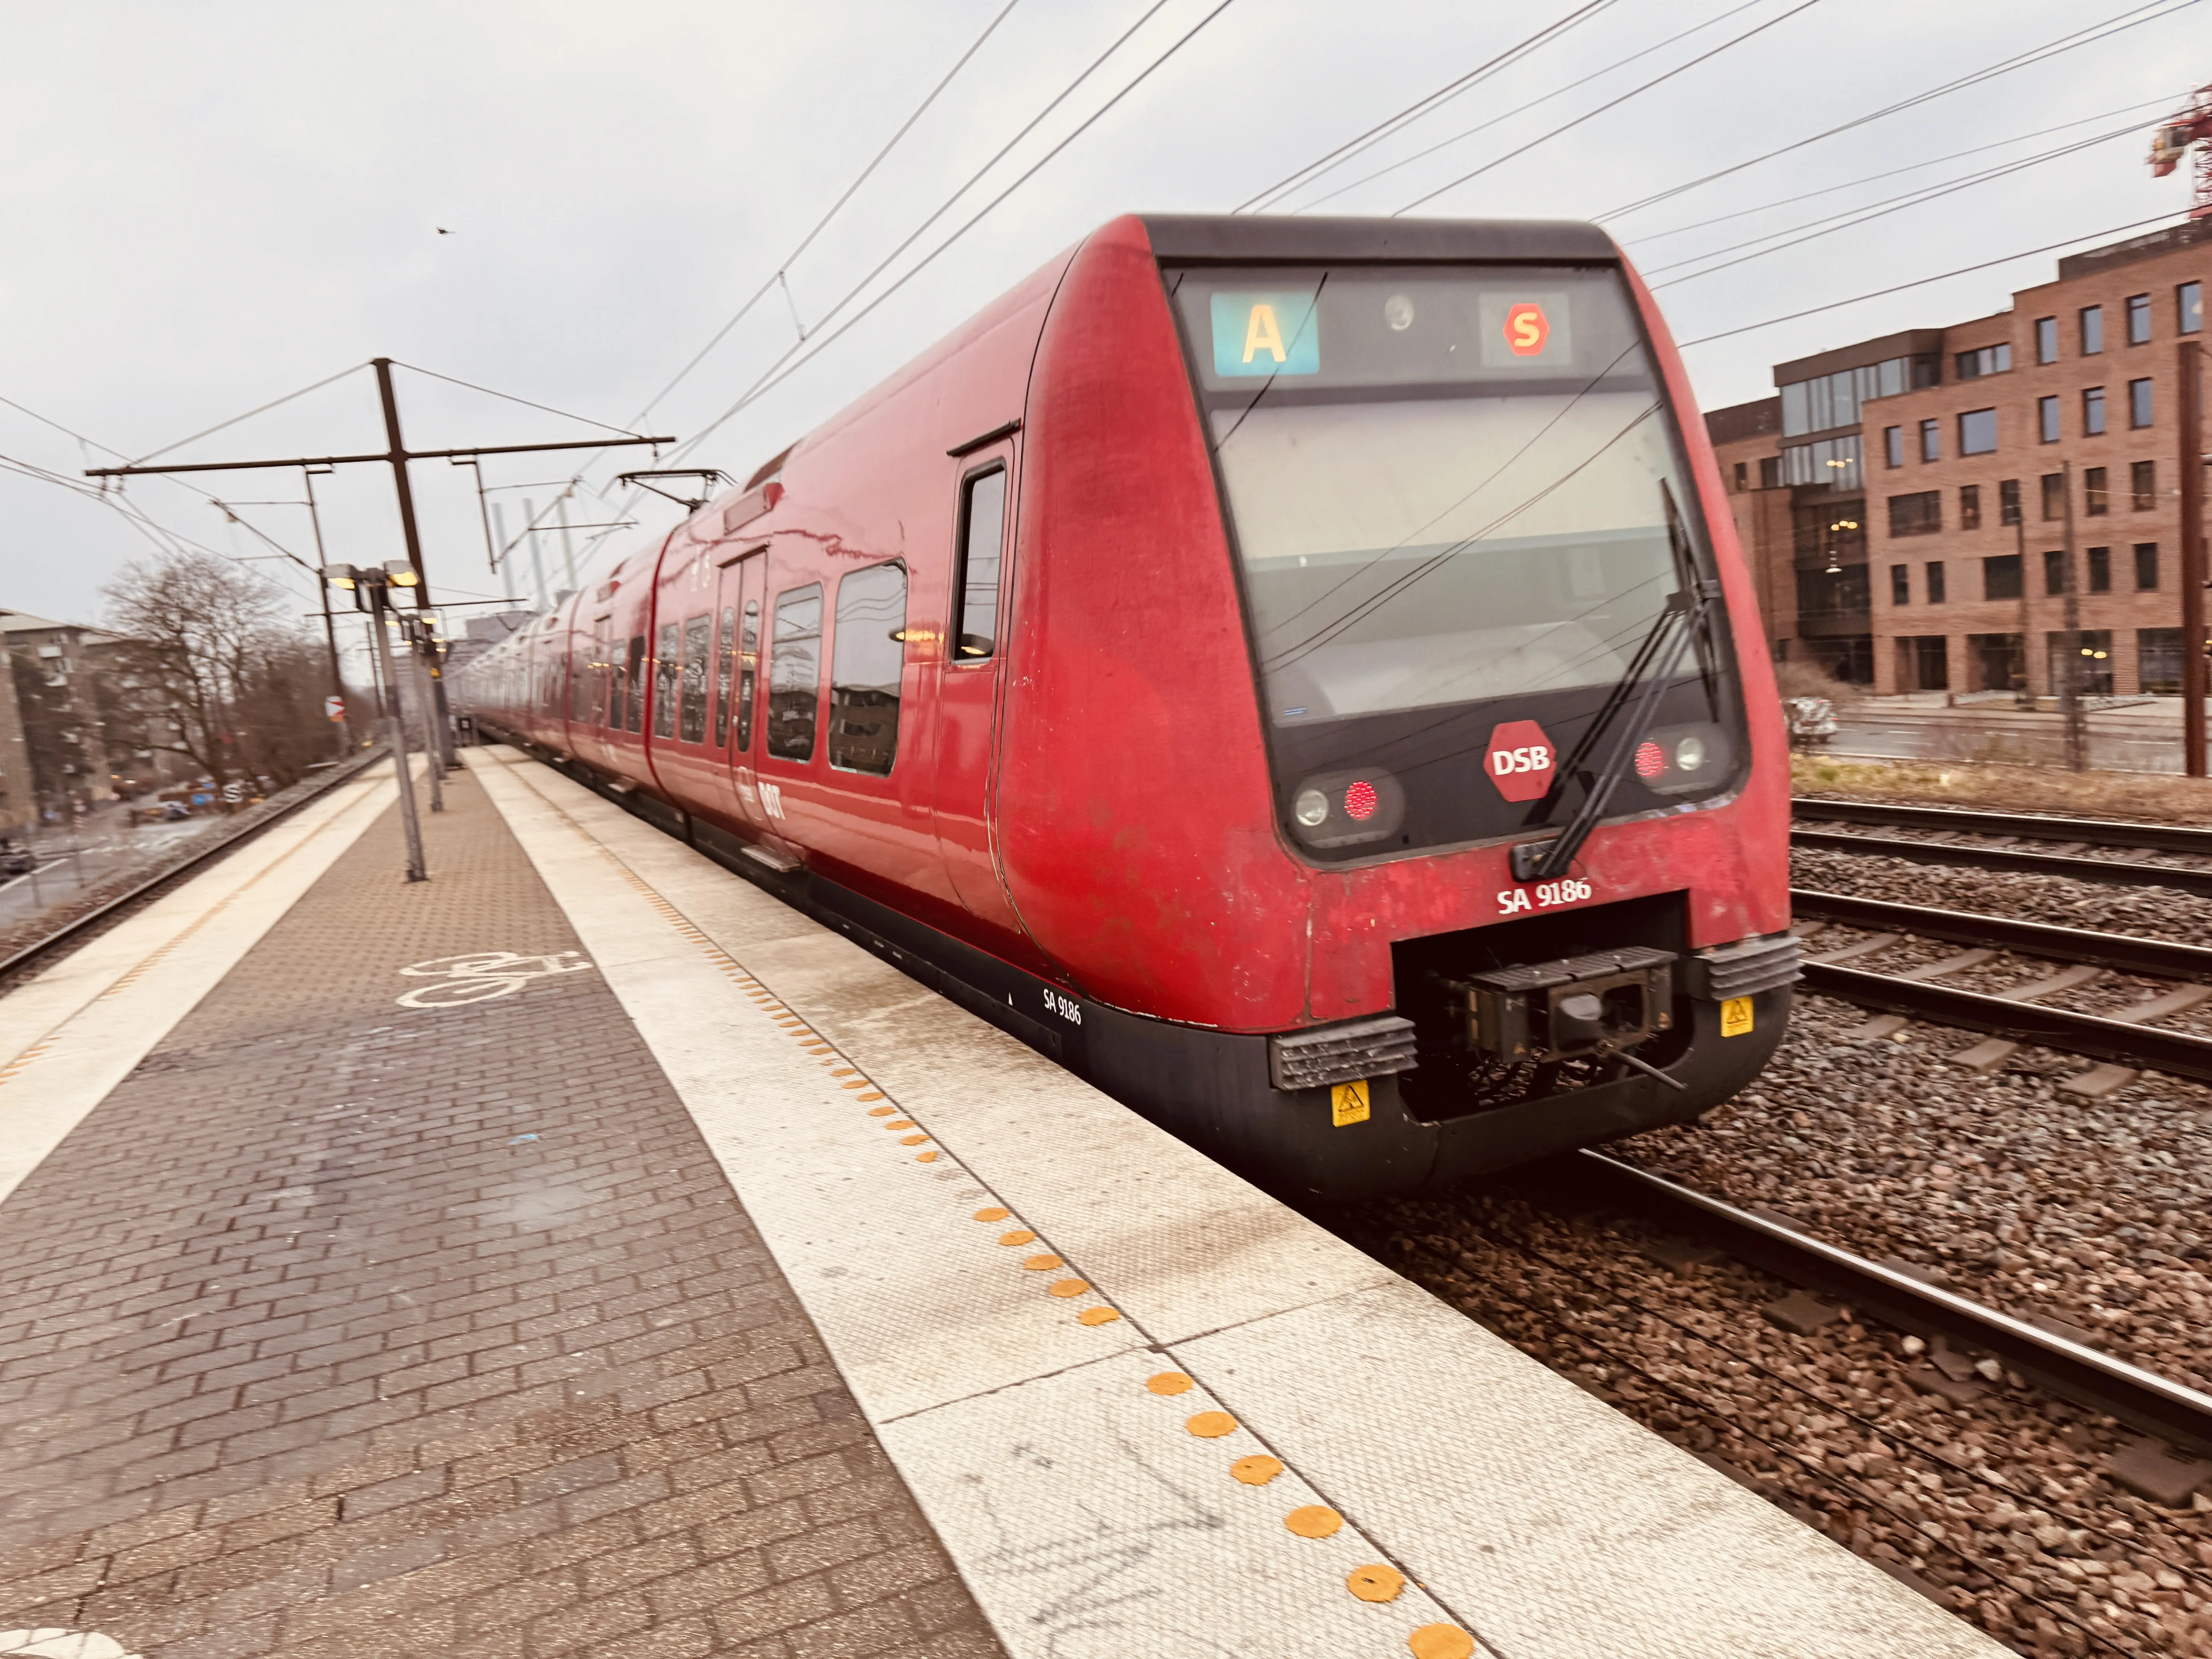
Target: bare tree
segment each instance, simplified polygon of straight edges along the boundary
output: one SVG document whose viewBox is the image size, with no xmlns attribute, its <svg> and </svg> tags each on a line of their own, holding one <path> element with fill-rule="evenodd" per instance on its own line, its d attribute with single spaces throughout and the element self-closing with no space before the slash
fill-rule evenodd
<svg viewBox="0 0 2212 1659">
<path fill-rule="evenodd" d="M 213 554 L 190 550 L 131 564 L 106 589 L 114 629 L 127 641 L 118 651 L 122 698 L 141 726 L 142 746 L 188 756 L 212 779 L 219 793 L 228 781 L 268 776 L 279 787 L 295 781 L 330 743 L 319 707 L 321 678 L 307 635 L 284 621 L 289 596 L 258 574 Z"/>
</svg>

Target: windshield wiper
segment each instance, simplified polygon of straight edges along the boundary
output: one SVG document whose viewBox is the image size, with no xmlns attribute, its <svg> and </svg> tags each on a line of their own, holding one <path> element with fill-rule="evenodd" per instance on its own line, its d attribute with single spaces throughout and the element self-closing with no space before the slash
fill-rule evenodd
<svg viewBox="0 0 2212 1659">
<path fill-rule="evenodd" d="M 1583 775 L 1586 794 L 1581 807 L 1562 834 L 1551 840 L 1516 844 L 1510 854 L 1510 872 L 1516 881 L 1552 880 L 1564 875 L 1595 826 L 1644 738 L 1659 701 L 1671 681 L 1686 643 L 1693 642 L 1711 694 L 1716 669 L 1711 629 L 1711 604 L 1718 595 L 1717 585 L 1698 575 L 1688 536 L 1670 489 L 1663 479 L 1659 485 L 1678 586 L 1571 756 L 1562 763 L 1545 805 L 1571 776 Z M 1581 775 L 1581 767 L 1634 696 L 1634 713 L 1620 728 L 1608 759 L 1595 775 Z"/>
</svg>

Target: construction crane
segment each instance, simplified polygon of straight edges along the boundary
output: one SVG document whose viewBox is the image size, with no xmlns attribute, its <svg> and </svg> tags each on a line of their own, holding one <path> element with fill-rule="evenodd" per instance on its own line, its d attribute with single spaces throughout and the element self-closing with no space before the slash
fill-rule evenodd
<svg viewBox="0 0 2212 1659">
<path fill-rule="evenodd" d="M 2212 219 L 2212 85 L 2197 88 L 2186 108 L 2155 131 L 2148 159 L 2154 177 L 2163 177 L 2173 173 L 2193 146 L 2194 149 L 2191 220 Z"/>
</svg>

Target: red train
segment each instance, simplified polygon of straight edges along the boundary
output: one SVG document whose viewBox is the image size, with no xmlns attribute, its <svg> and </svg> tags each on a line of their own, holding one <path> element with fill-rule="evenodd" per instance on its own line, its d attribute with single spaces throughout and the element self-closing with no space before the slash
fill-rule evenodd
<svg viewBox="0 0 2212 1659">
<path fill-rule="evenodd" d="M 1343 1196 L 1436 1184 L 1700 1113 L 1746 1085 L 1781 1038 L 1798 969 L 1788 914 L 1786 750 L 1752 592 L 1688 382 L 1651 299 L 1608 236 L 1579 223 L 1125 216 L 1095 233 L 730 492 L 453 678 L 459 706 L 984 1015 L 1211 1154 L 1280 1191 Z"/>
</svg>

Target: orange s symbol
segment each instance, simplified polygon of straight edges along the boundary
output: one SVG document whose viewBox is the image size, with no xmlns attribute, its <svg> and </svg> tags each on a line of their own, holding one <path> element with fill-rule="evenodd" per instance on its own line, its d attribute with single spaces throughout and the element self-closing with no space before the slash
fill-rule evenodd
<svg viewBox="0 0 2212 1659">
<path fill-rule="evenodd" d="M 1531 356 L 1540 354 L 1548 337 L 1548 322 L 1540 306 L 1525 302 L 1514 305 L 1509 309 L 1504 321 L 1504 332 L 1510 350 L 1516 356 Z"/>
</svg>

